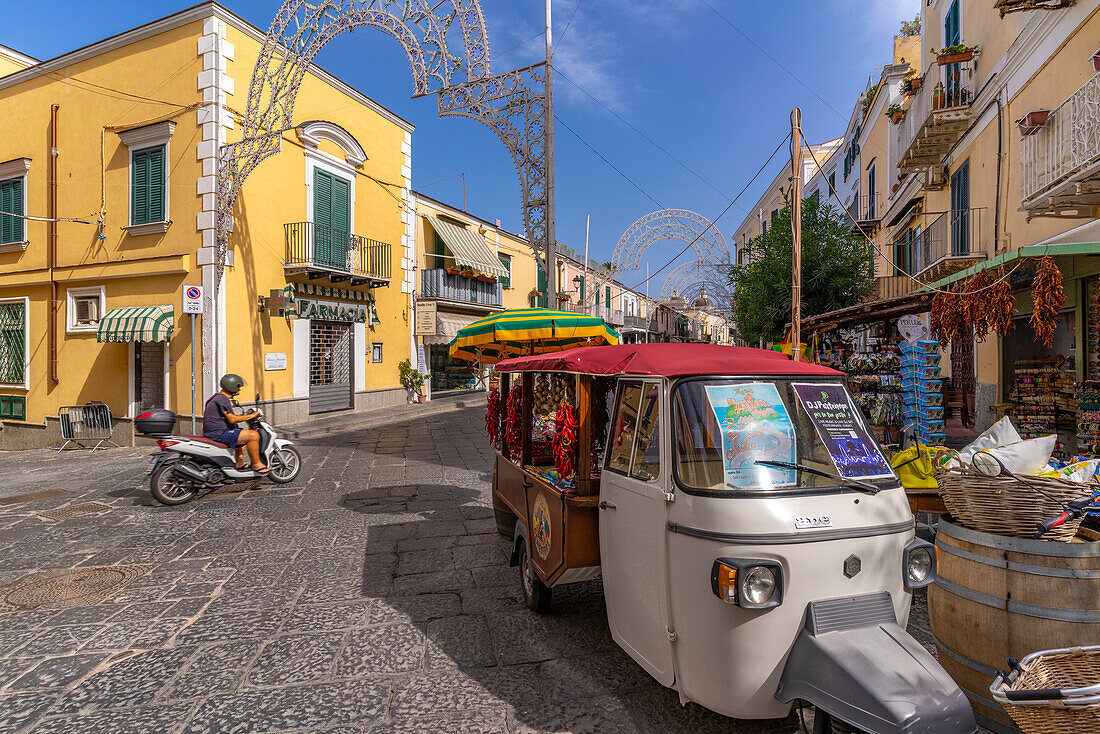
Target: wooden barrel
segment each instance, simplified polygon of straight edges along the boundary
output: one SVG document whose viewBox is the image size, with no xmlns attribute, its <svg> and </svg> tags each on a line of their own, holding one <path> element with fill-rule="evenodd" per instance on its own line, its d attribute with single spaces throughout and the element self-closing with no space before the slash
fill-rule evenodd
<svg viewBox="0 0 1100 734">
<path fill-rule="evenodd" d="M 1006 669 L 1008 657 L 1020 658 L 1039 650 L 1100 643 L 1100 543 L 1065 543 L 1022 539 L 973 531 L 944 520 L 937 531 L 938 579 L 928 592 L 929 615 L 941 665 L 958 683 L 972 703 L 980 723 L 997 732 L 1018 732 L 1003 709 L 993 701 L 988 689 L 997 670 Z"/>
</svg>

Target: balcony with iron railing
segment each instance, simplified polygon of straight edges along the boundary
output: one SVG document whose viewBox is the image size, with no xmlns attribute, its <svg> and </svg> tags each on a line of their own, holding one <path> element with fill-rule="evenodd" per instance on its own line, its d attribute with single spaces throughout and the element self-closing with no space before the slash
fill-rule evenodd
<svg viewBox="0 0 1100 734">
<path fill-rule="evenodd" d="M 334 283 L 349 281 L 351 285 L 368 285 L 372 287 L 388 284 L 391 278 L 391 246 L 387 244 L 311 222 L 297 222 L 284 224 L 286 250 L 284 267 L 287 274 L 305 274 L 310 279 L 327 278 Z"/>
<path fill-rule="evenodd" d="M 421 296 L 425 298 L 436 298 L 493 310 L 501 308 L 503 304 L 502 296 L 503 288 L 499 282 L 488 282 L 474 278 L 448 273 L 445 268 L 421 270 Z"/>
<path fill-rule="evenodd" d="M 1096 217 L 1093 207 L 1100 207 L 1100 74 L 1099 72 L 1047 116 L 1044 124 L 1028 128 L 1021 141 L 1022 177 L 1022 207 L 1030 216 L 1055 215 L 1075 209 L 1079 216 Z"/>
<path fill-rule="evenodd" d="M 921 282 L 930 283 L 986 260 L 987 256 L 980 240 L 982 209 L 958 209 L 939 214 L 931 223 L 924 227 L 920 235 L 912 241 L 911 246 L 916 248 L 914 274 Z"/>
<path fill-rule="evenodd" d="M 971 108 L 977 89 L 977 55 L 969 60 L 946 64 L 935 61 L 924 74 L 903 119 L 897 126 L 896 136 L 897 148 L 901 153 L 899 168 L 902 172 L 915 172 L 938 169 L 948 151 L 960 138 L 970 124 L 972 112 Z"/>
<path fill-rule="evenodd" d="M 884 208 L 881 194 L 877 192 L 873 194 L 866 194 L 855 197 L 848 210 L 852 217 L 848 221 L 853 232 L 861 232 L 869 236 L 879 226 L 884 212 Z"/>
<path fill-rule="evenodd" d="M 642 316 L 630 315 L 625 315 L 624 320 L 622 325 L 624 329 L 650 331 L 655 333 L 659 331 L 657 320 Z"/>
</svg>

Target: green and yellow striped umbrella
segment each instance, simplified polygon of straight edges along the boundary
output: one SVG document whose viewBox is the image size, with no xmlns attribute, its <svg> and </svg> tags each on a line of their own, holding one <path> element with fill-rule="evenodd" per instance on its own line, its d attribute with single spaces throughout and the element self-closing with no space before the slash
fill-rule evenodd
<svg viewBox="0 0 1100 734">
<path fill-rule="evenodd" d="M 449 345 L 450 356 L 482 364 L 493 364 L 510 357 L 549 353 L 582 346 L 614 345 L 619 343 L 619 335 L 599 317 L 542 308 L 528 308 L 503 311 L 478 320 L 459 330 L 456 337 Z"/>
</svg>

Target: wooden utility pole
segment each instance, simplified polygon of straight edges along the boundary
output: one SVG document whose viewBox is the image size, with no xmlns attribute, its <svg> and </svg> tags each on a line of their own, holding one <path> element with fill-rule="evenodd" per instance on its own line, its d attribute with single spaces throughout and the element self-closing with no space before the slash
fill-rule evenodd
<svg viewBox="0 0 1100 734">
<path fill-rule="evenodd" d="M 801 218 L 803 153 L 802 149 L 801 108 L 795 108 L 791 115 L 792 134 L 791 139 L 792 183 L 791 210 L 792 236 L 792 320 L 791 343 L 792 358 L 797 362 L 801 355 L 801 335 L 800 331 L 801 309 Z"/>
<path fill-rule="evenodd" d="M 546 154 L 545 188 L 546 202 L 546 218 L 545 229 L 546 233 L 545 258 L 547 273 L 548 305 L 554 304 L 558 288 L 556 262 L 556 234 L 555 177 L 553 80 L 552 29 L 552 0 L 545 0 L 545 46 L 546 50 L 544 122 Z"/>
</svg>

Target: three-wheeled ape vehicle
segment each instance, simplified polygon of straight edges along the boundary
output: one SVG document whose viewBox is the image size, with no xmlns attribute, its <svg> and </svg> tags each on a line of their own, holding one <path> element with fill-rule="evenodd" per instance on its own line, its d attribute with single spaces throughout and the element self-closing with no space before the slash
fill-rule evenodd
<svg viewBox="0 0 1100 734">
<path fill-rule="evenodd" d="M 497 527 L 513 542 L 513 564 L 519 567 L 525 601 L 534 611 L 548 611 L 554 587 L 602 576 L 608 621 L 614 640 L 659 682 L 678 691 L 680 697 L 731 717 L 764 719 L 786 717 L 797 699 L 816 706 L 815 732 L 860 730 L 877 734 L 970 734 L 977 730 L 968 701 L 932 656 L 905 631 L 913 591 L 934 581 L 935 548 L 917 538 L 904 491 L 863 420 L 840 372 L 763 350 L 695 344 L 642 344 L 582 348 L 500 362 L 500 392 L 490 394 L 486 426 L 498 453 L 492 486 Z"/>
</svg>

